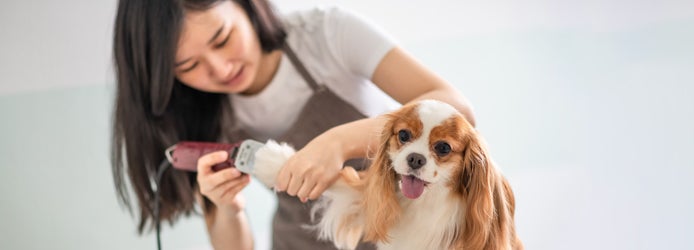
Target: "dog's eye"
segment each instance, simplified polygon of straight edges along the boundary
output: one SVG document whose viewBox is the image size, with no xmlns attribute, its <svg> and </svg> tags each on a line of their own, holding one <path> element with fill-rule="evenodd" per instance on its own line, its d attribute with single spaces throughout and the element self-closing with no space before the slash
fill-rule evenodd
<svg viewBox="0 0 694 250">
<path fill-rule="evenodd" d="M 411 139 L 411 135 L 409 131 L 405 130 L 400 130 L 398 133 L 398 137 L 401 143 L 403 143 L 407 142 Z"/>
<path fill-rule="evenodd" d="M 434 147 L 435 152 L 440 156 L 443 156 L 448 154 L 451 150 L 451 148 L 449 144 L 445 142 L 437 142 Z"/>
</svg>

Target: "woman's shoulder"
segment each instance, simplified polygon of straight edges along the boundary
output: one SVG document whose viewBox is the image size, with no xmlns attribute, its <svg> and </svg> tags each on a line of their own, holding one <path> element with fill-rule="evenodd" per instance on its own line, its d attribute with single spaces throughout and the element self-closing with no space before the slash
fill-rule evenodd
<svg viewBox="0 0 694 250">
<path fill-rule="evenodd" d="M 330 61 L 340 57 L 335 57 L 336 52 L 342 44 L 337 38 L 342 36 L 336 34 L 341 30 L 345 30 L 341 27 L 345 24 L 344 16 L 348 11 L 340 6 L 320 6 L 294 11 L 284 15 L 284 24 L 288 35 L 287 40 L 291 47 L 298 53 L 303 55 L 302 59 L 318 61 L 317 64 L 334 64 L 334 62 Z"/>
<path fill-rule="evenodd" d="M 366 18 L 348 9 L 338 6 L 333 5 L 329 6 L 323 6 L 313 7 L 309 9 L 295 11 L 284 16 L 284 22 L 288 35 L 288 40 L 291 45 L 308 47 L 319 54 L 327 53 L 337 58 L 337 60 L 346 60 L 343 53 L 353 53 L 355 49 L 370 53 L 371 48 L 379 49 L 377 45 L 382 45 L 387 48 L 392 47 L 394 40 L 389 36 L 379 27 Z"/>
<path fill-rule="evenodd" d="M 302 60 L 306 59 L 307 63 L 321 68 L 318 72 L 334 73 L 339 72 L 351 76 L 370 79 L 373 72 L 386 53 L 395 46 L 395 42 L 387 33 L 367 19 L 351 11 L 338 6 L 328 6 L 326 7 L 317 7 L 302 11 L 298 11 L 286 16 L 285 24 L 287 28 L 287 42 L 297 53 L 303 55 Z"/>
<path fill-rule="evenodd" d="M 322 19 L 325 13 L 326 6 L 315 6 L 310 8 L 304 9 L 300 9 L 289 12 L 284 15 L 283 16 L 285 23 L 291 26 L 299 24 L 312 23 L 318 20 Z"/>
<path fill-rule="evenodd" d="M 351 25 L 355 22 L 363 22 L 365 20 L 350 10 L 336 5 L 323 5 L 305 9 L 299 10 L 291 12 L 284 16 L 284 22 L 289 33 L 297 32 L 312 33 L 317 33 L 323 35 L 330 35 L 331 32 L 336 32 L 341 30 L 340 27 L 347 25 Z"/>
</svg>

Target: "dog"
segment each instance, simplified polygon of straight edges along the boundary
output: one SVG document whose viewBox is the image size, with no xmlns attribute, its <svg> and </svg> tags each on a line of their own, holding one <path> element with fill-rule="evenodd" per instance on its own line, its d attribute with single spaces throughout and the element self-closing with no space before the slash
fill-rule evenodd
<svg viewBox="0 0 694 250">
<path fill-rule="evenodd" d="M 489 156 L 483 140 L 472 126 L 455 108 L 443 102 L 432 100 L 424 100 L 406 105 L 395 111 L 385 115 L 386 123 L 381 133 L 380 144 L 369 168 L 361 174 L 349 167 L 343 168 L 337 181 L 324 192 L 320 202 L 312 211 L 323 214 L 312 228 L 318 230 L 320 239 L 331 240 L 338 249 L 355 249 L 360 241 L 374 242 L 379 250 L 399 249 L 514 249 L 523 249 L 522 243 L 516 234 L 514 221 L 515 201 L 511 186 Z M 282 164 L 295 152 L 290 146 L 270 141 L 256 153 L 256 177 L 271 188 Z"/>
</svg>

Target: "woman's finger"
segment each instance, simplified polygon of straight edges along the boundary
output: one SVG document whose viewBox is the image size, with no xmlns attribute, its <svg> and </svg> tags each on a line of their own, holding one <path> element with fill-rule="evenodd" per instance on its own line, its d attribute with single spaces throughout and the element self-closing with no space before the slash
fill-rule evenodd
<svg viewBox="0 0 694 250">
<path fill-rule="evenodd" d="M 327 188 L 327 187 L 326 183 L 322 182 L 320 182 L 316 184 L 310 192 L 307 199 L 314 200 L 318 199 Z"/>
<path fill-rule="evenodd" d="M 243 177 L 239 177 L 239 178 L 232 179 L 220 184 L 208 192 L 210 197 L 210 198 L 214 198 L 217 199 L 221 197 L 229 190 L 234 188 L 238 186 L 243 186 L 244 179 Z"/>
<path fill-rule="evenodd" d="M 233 180 L 234 184 L 228 187 L 224 190 L 220 196 L 220 199 L 226 200 L 228 196 L 231 200 L 232 199 L 237 195 L 239 194 L 241 190 L 247 186 L 250 182 L 250 176 L 246 175 L 245 175 L 240 178 L 237 180 Z"/>
<path fill-rule="evenodd" d="M 206 193 L 211 193 L 221 185 L 228 182 L 228 181 L 236 179 L 241 176 L 241 172 L 234 168 L 227 168 L 211 174 L 206 176 L 200 177 L 200 174 L 198 174 L 198 182 L 200 186 L 201 192 Z"/>
<path fill-rule="evenodd" d="M 238 169 L 234 168 L 227 168 L 222 170 L 221 170 L 212 174 L 208 176 L 207 180 L 208 182 L 213 188 L 217 186 L 230 180 L 236 179 L 237 178 L 241 176 L 242 174 Z"/>
<path fill-rule="evenodd" d="M 316 184 L 317 183 L 310 178 L 306 178 L 303 183 L 299 189 L 296 196 L 300 198 L 302 202 L 306 202 L 306 201 L 309 197 L 309 195 L 312 191 L 316 185 Z"/>
<path fill-rule="evenodd" d="M 289 183 L 291 178 L 290 171 L 288 165 L 284 164 L 286 165 L 281 169 L 276 178 L 274 190 L 278 192 L 281 192 L 287 189 Z"/>
<path fill-rule="evenodd" d="M 197 169 L 198 175 L 202 175 L 205 176 L 215 172 L 212 169 L 213 166 L 219 163 L 226 161 L 228 157 L 228 153 L 225 151 L 217 151 L 204 155 L 198 159 L 197 164 Z"/>
<path fill-rule="evenodd" d="M 296 195 L 304 182 L 304 177 L 298 174 L 292 174 L 290 180 L 287 190 L 286 189 L 287 194 L 291 195 L 292 196 L 296 196 Z"/>
</svg>

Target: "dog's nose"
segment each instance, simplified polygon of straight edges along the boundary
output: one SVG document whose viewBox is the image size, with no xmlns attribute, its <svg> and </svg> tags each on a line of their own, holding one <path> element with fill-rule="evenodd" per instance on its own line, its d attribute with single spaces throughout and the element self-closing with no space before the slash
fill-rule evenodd
<svg viewBox="0 0 694 250">
<path fill-rule="evenodd" d="M 407 160 L 409 167 L 415 170 L 420 168 L 426 164 L 426 158 L 422 155 L 418 153 L 412 153 L 407 156 Z"/>
</svg>

